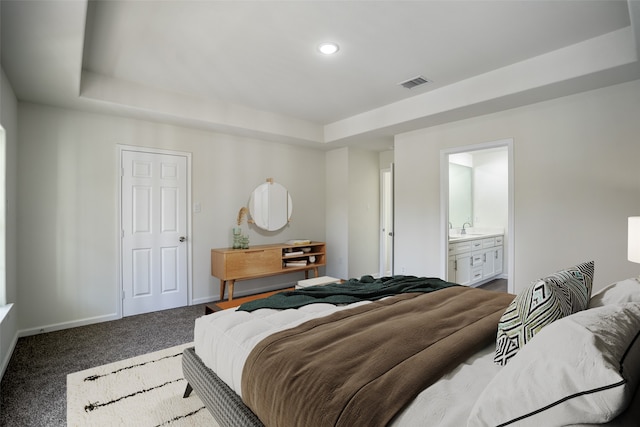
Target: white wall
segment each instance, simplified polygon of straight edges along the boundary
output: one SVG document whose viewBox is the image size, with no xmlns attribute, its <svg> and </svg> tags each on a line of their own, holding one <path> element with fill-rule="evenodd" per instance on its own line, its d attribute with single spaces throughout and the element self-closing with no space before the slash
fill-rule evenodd
<svg viewBox="0 0 640 427">
<path fill-rule="evenodd" d="M 440 228 L 439 162 L 440 150 L 510 138 L 514 138 L 515 223 L 513 240 L 515 246 L 514 273 L 516 293 L 538 277 L 582 261 L 594 260 L 596 268 L 595 288 L 599 289 L 608 283 L 637 275 L 640 266 L 626 261 L 626 217 L 640 214 L 640 169 L 637 165 L 640 154 L 640 80 L 484 116 L 429 128 L 396 136 L 395 144 L 396 179 L 395 184 L 396 218 L 395 250 L 396 272 L 406 266 L 408 274 L 441 275 L 445 256 L 440 249 Z"/>
<path fill-rule="evenodd" d="M 201 212 L 192 215 L 193 275 L 193 298 L 196 303 L 218 299 L 219 281 L 210 275 L 210 248 L 232 246 L 231 229 L 235 223 L 239 207 L 247 205 L 250 191 L 270 177 L 288 188 L 293 200 L 292 222 L 279 232 L 264 232 L 250 227 L 250 244 L 274 243 L 294 238 L 325 240 L 325 183 L 324 152 L 313 149 L 285 145 L 143 121 L 74 111 L 20 102 L 18 112 L 20 137 L 19 156 L 19 220 L 18 270 L 19 274 L 18 299 L 24 308 L 19 310 L 19 326 L 27 333 L 60 328 L 109 319 L 116 317 L 118 292 L 117 168 L 116 143 L 192 152 L 192 200 L 201 204 Z M 303 276 L 299 273 L 237 283 L 236 290 L 239 295 L 295 282 Z"/>
<path fill-rule="evenodd" d="M 389 151 L 384 151 L 379 153 L 379 165 L 380 169 L 386 169 L 390 168 L 392 163 L 394 163 L 394 151 L 392 150 L 387 150 Z"/>
<path fill-rule="evenodd" d="M 380 178 L 379 157 L 378 153 L 356 149 L 350 149 L 349 162 L 349 214 L 348 218 L 349 230 L 349 278 L 359 278 L 364 275 L 375 275 L 379 274 L 380 216 Z"/>
<path fill-rule="evenodd" d="M 508 228 L 508 157 L 507 148 L 500 150 L 483 150 L 472 152 L 473 160 L 473 181 L 474 185 L 473 202 L 473 226 L 483 228 L 502 228 L 506 232 Z"/>
<path fill-rule="evenodd" d="M 324 208 L 326 213 L 327 259 L 326 271 L 328 276 L 339 278 L 349 278 L 349 225 L 348 221 L 349 215 L 349 148 L 341 148 L 326 152 L 326 204 Z M 319 210 L 323 208 L 318 205 Z"/>
<path fill-rule="evenodd" d="M 374 274 L 378 273 L 379 245 L 379 179 L 380 161 L 378 153 L 352 148 L 339 148 L 326 153 L 326 226 L 328 259 L 327 274 L 333 277 L 344 278 L 358 278 L 366 274 Z"/>
</svg>

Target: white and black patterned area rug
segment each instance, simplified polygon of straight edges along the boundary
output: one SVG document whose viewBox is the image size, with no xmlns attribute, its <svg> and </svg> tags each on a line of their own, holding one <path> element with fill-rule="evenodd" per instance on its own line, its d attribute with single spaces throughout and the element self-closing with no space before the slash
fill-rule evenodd
<svg viewBox="0 0 640 427">
<path fill-rule="evenodd" d="M 187 398 L 182 398 L 187 383 L 182 374 L 182 349 L 194 345 L 190 343 L 129 359 L 74 373 L 67 376 L 67 423 L 68 427 L 86 426 L 219 426 L 194 392 Z"/>
</svg>

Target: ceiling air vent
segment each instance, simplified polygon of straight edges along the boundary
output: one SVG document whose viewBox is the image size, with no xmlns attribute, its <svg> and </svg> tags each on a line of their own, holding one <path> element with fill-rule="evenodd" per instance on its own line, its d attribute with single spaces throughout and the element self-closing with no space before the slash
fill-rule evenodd
<svg viewBox="0 0 640 427">
<path fill-rule="evenodd" d="M 431 81 L 426 78 L 422 76 L 418 76 L 416 77 L 411 79 L 400 83 L 399 84 L 404 87 L 408 89 L 411 89 L 417 86 L 419 86 L 427 83 L 431 83 Z"/>
</svg>

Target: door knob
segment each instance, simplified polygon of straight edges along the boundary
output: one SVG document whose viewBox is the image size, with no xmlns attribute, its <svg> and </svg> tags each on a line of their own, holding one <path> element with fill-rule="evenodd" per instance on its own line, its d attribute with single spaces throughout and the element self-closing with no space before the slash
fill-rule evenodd
<svg viewBox="0 0 640 427">
<path fill-rule="evenodd" d="M 179 240 L 180 242 L 184 242 L 186 241 L 186 237 L 184 236 L 180 236 Z"/>
</svg>

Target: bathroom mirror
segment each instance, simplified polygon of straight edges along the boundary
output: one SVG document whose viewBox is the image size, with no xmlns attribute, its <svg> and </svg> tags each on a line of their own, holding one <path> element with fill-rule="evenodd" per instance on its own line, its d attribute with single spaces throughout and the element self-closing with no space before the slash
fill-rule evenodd
<svg viewBox="0 0 640 427">
<path fill-rule="evenodd" d="M 292 209 L 292 200 L 290 195 L 285 187 L 270 179 L 260 185 L 252 192 L 249 202 L 249 210 L 252 221 L 256 226 L 264 230 L 271 231 L 279 230 L 287 224 L 291 217 Z"/>
<path fill-rule="evenodd" d="M 452 228 L 462 228 L 464 223 L 468 223 L 472 224 L 473 212 L 473 207 L 472 196 L 473 192 L 472 169 L 471 167 L 449 162 L 449 221 Z"/>
</svg>

